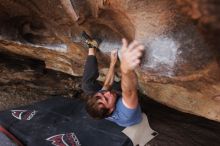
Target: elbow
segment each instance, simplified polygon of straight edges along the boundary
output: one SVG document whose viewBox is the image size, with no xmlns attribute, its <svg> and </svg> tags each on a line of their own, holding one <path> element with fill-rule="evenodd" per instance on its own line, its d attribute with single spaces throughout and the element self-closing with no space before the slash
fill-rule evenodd
<svg viewBox="0 0 220 146">
<path fill-rule="evenodd" d="M 123 94 L 128 97 L 137 97 L 137 91 L 135 90 L 124 90 L 122 89 Z"/>
</svg>

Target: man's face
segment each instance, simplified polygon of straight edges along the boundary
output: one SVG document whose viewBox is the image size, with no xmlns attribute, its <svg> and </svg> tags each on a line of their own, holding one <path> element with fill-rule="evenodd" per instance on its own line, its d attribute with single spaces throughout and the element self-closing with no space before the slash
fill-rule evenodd
<svg viewBox="0 0 220 146">
<path fill-rule="evenodd" d="M 97 93 L 96 92 L 96 96 L 98 99 L 97 101 L 100 107 L 104 107 L 109 109 L 110 113 L 109 114 L 113 112 L 114 111 L 117 97 L 117 94 L 113 91 L 102 91 Z"/>
</svg>

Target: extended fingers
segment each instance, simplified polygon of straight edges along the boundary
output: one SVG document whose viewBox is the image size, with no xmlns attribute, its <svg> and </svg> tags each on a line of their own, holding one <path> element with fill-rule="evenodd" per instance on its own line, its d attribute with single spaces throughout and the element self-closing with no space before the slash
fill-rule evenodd
<svg viewBox="0 0 220 146">
<path fill-rule="evenodd" d="M 134 60 L 133 65 L 135 69 L 140 63 L 142 61 L 139 59 L 135 59 L 137 60 Z"/>
<path fill-rule="evenodd" d="M 123 50 L 130 51 L 137 50 L 135 49 L 142 51 L 144 50 L 144 46 L 137 41 L 135 40 L 128 45 L 128 43 L 126 39 L 122 39 L 123 44 L 122 47 Z"/>
<path fill-rule="evenodd" d="M 139 44 L 139 45 L 134 48 L 133 49 L 132 51 L 131 49 L 131 53 L 134 54 L 143 54 L 144 50 L 144 46 Z"/>
<path fill-rule="evenodd" d="M 111 54 L 115 55 L 116 53 L 117 55 L 117 51 L 119 50 L 115 49 L 111 51 Z"/>
<path fill-rule="evenodd" d="M 134 58 L 141 58 L 143 55 L 144 50 L 144 46 L 143 45 L 139 45 L 137 46 L 134 48 L 132 48 L 134 49 L 130 51 L 130 52 Z"/>
<path fill-rule="evenodd" d="M 133 60 L 130 64 L 130 69 L 133 70 L 134 69 L 140 64 L 141 60 L 140 59 L 137 59 Z"/>
<path fill-rule="evenodd" d="M 122 55 L 122 59 L 121 61 L 123 65 L 132 70 L 136 68 L 141 62 L 141 58 L 143 55 L 144 50 L 144 46 L 137 41 L 134 41 L 128 45 L 127 41 L 124 38 L 122 41 L 123 43 L 121 55 Z"/>
<path fill-rule="evenodd" d="M 135 59 L 137 59 L 142 57 L 143 53 L 139 51 L 140 52 L 136 52 L 131 56 Z"/>
<path fill-rule="evenodd" d="M 111 53 L 111 59 L 117 58 L 118 52 L 117 54 L 117 50 L 112 50 Z"/>
<path fill-rule="evenodd" d="M 124 37 L 122 40 L 122 50 L 126 50 L 128 46 L 128 43 L 126 39 Z"/>
<path fill-rule="evenodd" d="M 132 54 L 131 58 L 131 62 L 132 64 L 131 65 L 133 69 L 137 67 L 141 62 L 141 57 L 143 56 L 144 46 L 139 44 L 139 46 L 138 44 L 135 48 L 134 46 L 133 50 L 129 53 Z"/>
<path fill-rule="evenodd" d="M 135 39 L 134 41 L 130 43 L 128 47 L 128 51 L 130 51 L 134 49 L 135 48 L 141 44 L 137 41 Z"/>
<path fill-rule="evenodd" d="M 141 60 L 142 54 L 143 53 L 137 53 L 135 54 L 130 57 L 131 61 L 131 62 L 135 62 L 137 60 Z"/>
</svg>

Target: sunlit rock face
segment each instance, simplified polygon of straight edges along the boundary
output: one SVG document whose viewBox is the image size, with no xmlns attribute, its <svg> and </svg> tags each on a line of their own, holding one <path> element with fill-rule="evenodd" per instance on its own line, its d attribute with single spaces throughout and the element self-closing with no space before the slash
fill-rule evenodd
<svg viewBox="0 0 220 146">
<path fill-rule="evenodd" d="M 46 67 L 61 71 L 76 76 L 81 76 L 83 71 L 83 66 L 87 55 L 87 51 L 81 37 L 82 31 L 85 31 L 100 42 L 100 51 L 98 55 L 98 60 L 100 64 L 101 76 L 106 73 L 109 61 L 109 52 L 115 48 L 120 50 L 121 44 L 121 38 L 125 37 L 130 41 L 135 39 L 141 42 L 145 45 L 145 54 L 142 60 L 141 66 L 137 70 L 139 81 L 139 88 L 144 93 L 155 100 L 182 111 L 191 113 L 209 118 L 215 120 L 220 121 L 220 104 L 219 100 L 220 92 L 220 78 L 218 60 L 218 46 L 210 46 L 209 40 L 206 36 L 206 32 L 202 31 L 195 21 L 191 20 L 191 15 L 184 15 L 192 9 L 190 9 L 186 12 L 184 8 L 190 4 L 178 1 L 162 0 L 92 0 L 88 1 L 84 0 L 55 0 L 51 1 L 47 0 L 31 0 L 27 1 L 21 0 L 0 0 L 0 50 L 6 52 L 11 52 L 40 59 L 45 61 Z"/>
</svg>

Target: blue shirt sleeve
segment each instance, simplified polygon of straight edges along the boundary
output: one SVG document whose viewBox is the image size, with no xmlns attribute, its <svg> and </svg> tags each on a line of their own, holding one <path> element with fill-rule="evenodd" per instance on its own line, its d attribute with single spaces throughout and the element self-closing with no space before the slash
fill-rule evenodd
<svg viewBox="0 0 220 146">
<path fill-rule="evenodd" d="M 110 117 L 106 118 L 108 120 L 114 122 L 119 125 L 125 127 L 126 127 L 136 124 L 140 123 L 142 119 L 141 108 L 140 110 L 140 105 L 136 106 L 138 107 L 134 109 L 130 109 L 125 106 L 122 101 L 122 98 L 119 98 L 116 104 L 116 108 Z"/>
</svg>

